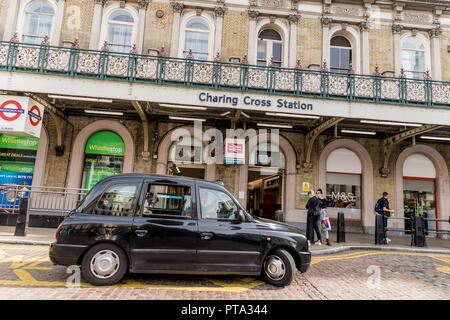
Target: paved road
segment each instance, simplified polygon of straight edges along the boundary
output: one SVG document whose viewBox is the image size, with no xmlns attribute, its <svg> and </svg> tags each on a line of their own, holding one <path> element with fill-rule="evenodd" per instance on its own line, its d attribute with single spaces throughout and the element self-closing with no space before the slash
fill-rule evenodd
<svg viewBox="0 0 450 320">
<path fill-rule="evenodd" d="M 68 273 L 65 267 L 52 265 L 48 259 L 48 246 L 43 246 L 0 244 L 0 299 L 163 299 L 296 299 L 300 300 L 315 299 L 450 299 L 450 255 L 368 251 L 348 251 L 344 253 L 313 258 L 311 269 L 305 274 L 297 273 L 294 282 L 286 288 L 277 288 L 266 284 L 254 277 L 224 276 L 148 275 L 129 275 L 119 284 L 109 287 L 93 287 L 81 280 L 80 287 L 68 287 L 77 276 L 73 273 Z"/>
</svg>

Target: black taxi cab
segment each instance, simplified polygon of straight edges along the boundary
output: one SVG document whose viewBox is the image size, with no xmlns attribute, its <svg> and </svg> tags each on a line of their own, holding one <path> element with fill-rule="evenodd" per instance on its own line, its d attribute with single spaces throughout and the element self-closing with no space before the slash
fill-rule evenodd
<svg viewBox="0 0 450 320">
<path fill-rule="evenodd" d="M 221 184 L 197 179 L 168 176 L 137 174 L 121 174 L 102 179 L 90 191 L 72 212 L 68 215 L 57 229 L 55 242 L 51 245 L 49 255 L 52 262 L 58 265 L 81 265 L 82 276 L 93 285 L 110 285 L 121 281 L 128 272 L 135 273 L 231 274 L 260 276 L 267 282 L 276 286 L 285 286 L 291 283 L 297 270 L 304 273 L 309 268 L 311 257 L 306 239 L 299 229 L 287 224 L 252 216 L 246 212 L 229 191 Z"/>
</svg>

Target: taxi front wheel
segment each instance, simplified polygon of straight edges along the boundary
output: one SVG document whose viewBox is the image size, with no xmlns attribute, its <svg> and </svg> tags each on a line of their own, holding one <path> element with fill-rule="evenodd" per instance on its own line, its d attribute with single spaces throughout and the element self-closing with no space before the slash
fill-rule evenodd
<svg viewBox="0 0 450 320">
<path fill-rule="evenodd" d="M 292 256 L 286 250 L 282 249 L 277 249 L 272 252 L 265 258 L 262 269 L 262 277 L 264 281 L 275 286 L 282 287 L 289 285 L 292 281 L 295 275 L 296 267 L 295 262 Z"/>
<path fill-rule="evenodd" d="M 90 284 L 101 286 L 112 285 L 122 280 L 126 273 L 128 268 L 128 261 L 124 252 L 116 245 L 107 243 L 103 243 L 94 246 L 87 251 L 82 260 L 82 275 Z"/>
</svg>

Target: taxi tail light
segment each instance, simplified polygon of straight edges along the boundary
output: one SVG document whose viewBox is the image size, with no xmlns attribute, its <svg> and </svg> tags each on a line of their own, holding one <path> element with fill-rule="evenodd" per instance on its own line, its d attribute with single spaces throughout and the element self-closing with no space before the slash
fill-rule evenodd
<svg viewBox="0 0 450 320">
<path fill-rule="evenodd" d="M 57 238 L 58 234 L 60 230 L 60 229 L 64 223 L 65 221 L 64 219 L 59 225 L 57 229 L 55 234 L 55 238 Z"/>
</svg>

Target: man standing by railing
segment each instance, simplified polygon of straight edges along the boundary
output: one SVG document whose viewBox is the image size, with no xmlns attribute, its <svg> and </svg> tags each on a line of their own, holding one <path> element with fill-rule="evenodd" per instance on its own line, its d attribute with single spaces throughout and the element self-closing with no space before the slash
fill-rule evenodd
<svg viewBox="0 0 450 320">
<path fill-rule="evenodd" d="M 387 231 L 388 217 L 395 214 L 393 210 L 389 209 L 389 205 L 388 194 L 387 192 L 383 192 L 382 198 L 379 199 L 376 204 L 375 211 L 383 216 L 383 243 L 388 245 L 391 240 L 387 237 Z"/>
</svg>

